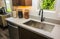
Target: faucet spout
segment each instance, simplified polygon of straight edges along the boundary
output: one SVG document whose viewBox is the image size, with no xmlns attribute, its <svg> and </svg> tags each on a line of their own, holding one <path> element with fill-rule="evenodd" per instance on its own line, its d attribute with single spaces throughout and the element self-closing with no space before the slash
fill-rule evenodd
<svg viewBox="0 0 60 39">
<path fill-rule="evenodd" d="M 43 13 L 43 9 L 40 9 L 39 13 L 39 17 L 41 14 L 41 22 L 45 21 L 44 20 Z"/>
</svg>

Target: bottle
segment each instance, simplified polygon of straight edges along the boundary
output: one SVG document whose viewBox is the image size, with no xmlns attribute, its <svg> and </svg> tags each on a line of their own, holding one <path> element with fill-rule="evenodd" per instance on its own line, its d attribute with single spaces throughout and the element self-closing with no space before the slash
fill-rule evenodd
<svg viewBox="0 0 60 39">
<path fill-rule="evenodd" d="M 12 15 L 15 19 L 17 16 L 17 12 L 15 11 L 13 11 Z"/>
</svg>

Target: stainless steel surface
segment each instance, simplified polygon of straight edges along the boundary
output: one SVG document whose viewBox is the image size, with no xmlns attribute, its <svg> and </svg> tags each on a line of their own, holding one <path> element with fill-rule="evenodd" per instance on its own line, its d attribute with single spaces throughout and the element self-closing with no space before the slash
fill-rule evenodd
<svg viewBox="0 0 60 39">
<path fill-rule="evenodd" d="M 44 30 L 50 32 L 51 32 L 54 27 L 54 25 L 52 25 L 44 23 L 31 20 L 23 24 L 33 27 Z"/>
<path fill-rule="evenodd" d="M 8 27 L 10 39 L 19 39 L 19 34 L 18 27 L 10 24 L 8 23 L 9 26 Z"/>
</svg>

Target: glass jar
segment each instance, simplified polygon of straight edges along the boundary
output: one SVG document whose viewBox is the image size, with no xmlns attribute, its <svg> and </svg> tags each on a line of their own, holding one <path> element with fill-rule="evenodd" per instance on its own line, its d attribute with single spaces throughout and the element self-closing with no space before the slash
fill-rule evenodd
<svg viewBox="0 0 60 39">
<path fill-rule="evenodd" d="M 27 9 L 25 9 L 24 14 L 24 18 L 27 19 L 29 18 L 29 10 Z"/>
</svg>

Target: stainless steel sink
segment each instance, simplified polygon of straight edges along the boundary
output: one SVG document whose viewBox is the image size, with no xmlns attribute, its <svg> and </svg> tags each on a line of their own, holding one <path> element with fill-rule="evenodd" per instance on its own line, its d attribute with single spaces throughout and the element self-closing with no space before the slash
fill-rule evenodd
<svg viewBox="0 0 60 39">
<path fill-rule="evenodd" d="M 55 25 L 52 25 L 44 23 L 31 20 L 30 21 L 23 23 L 26 25 L 36 28 L 44 30 L 50 32 L 53 30 L 54 26 Z"/>
</svg>

